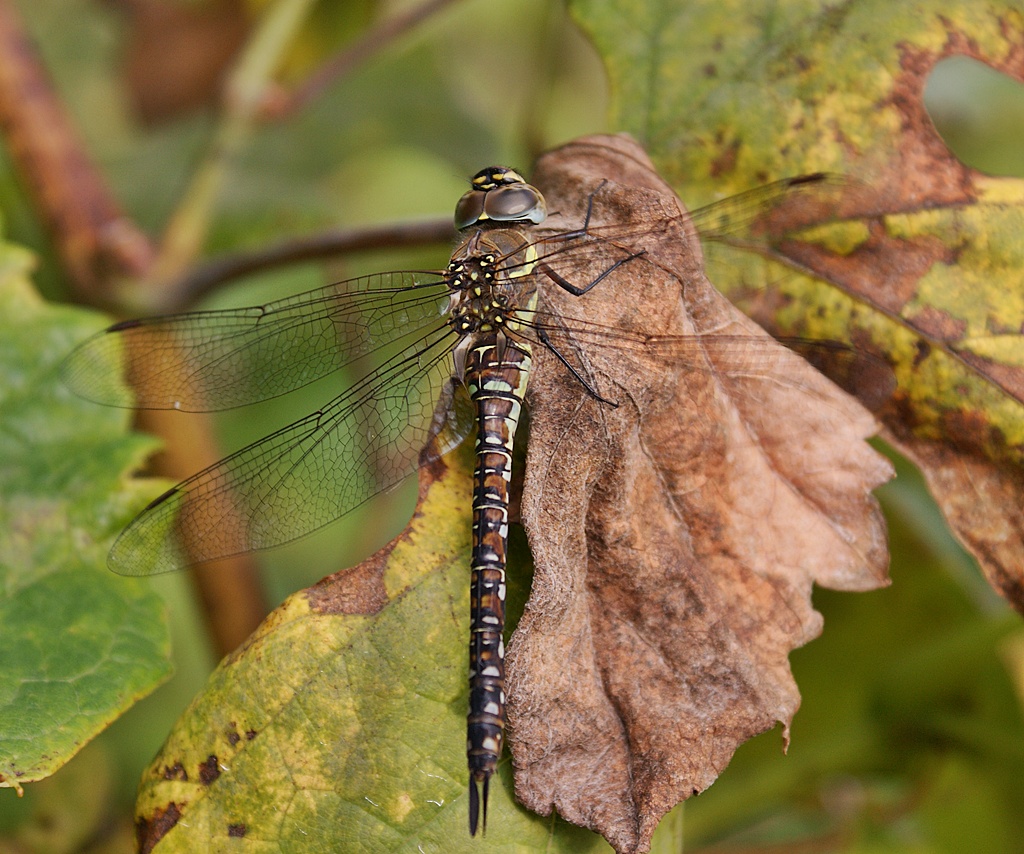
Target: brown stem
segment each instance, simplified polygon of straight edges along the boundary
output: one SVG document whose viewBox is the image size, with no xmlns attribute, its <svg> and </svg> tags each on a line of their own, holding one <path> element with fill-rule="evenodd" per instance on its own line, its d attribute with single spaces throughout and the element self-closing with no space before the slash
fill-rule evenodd
<svg viewBox="0 0 1024 854">
<path fill-rule="evenodd" d="M 290 93 L 280 90 L 266 100 L 263 107 L 263 114 L 266 119 L 280 120 L 289 117 L 315 99 L 337 79 L 344 76 L 367 59 L 377 54 L 391 42 L 457 0 L 427 0 L 420 5 L 386 20 L 369 30 L 360 38 L 314 72 L 301 86 Z"/>
<path fill-rule="evenodd" d="M 96 305 L 108 302 L 110 284 L 119 277 L 137 277 L 147 272 L 155 251 L 147 236 L 125 217 L 103 178 L 88 155 L 35 50 L 10 0 L 0 0 L 0 122 L 13 162 L 40 217 L 44 223 L 79 298 Z"/>
<path fill-rule="evenodd" d="M 292 238 L 261 250 L 226 254 L 202 264 L 177 281 L 167 294 L 168 300 L 160 310 L 170 312 L 182 310 L 229 281 L 257 272 L 269 270 L 288 264 L 372 249 L 406 247 L 450 243 L 455 234 L 451 220 L 447 218 L 422 222 L 333 231 L 302 238 Z"/>
<path fill-rule="evenodd" d="M 272 0 L 265 7 L 248 41 L 227 77 L 220 116 L 203 158 L 193 172 L 188 186 L 166 225 L 145 296 L 155 306 L 167 302 L 163 291 L 195 263 L 201 252 L 219 195 L 231 165 L 249 142 L 267 89 L 272 83 L 274 72 L 309 12 L 314 0 Z"/>
</svg>

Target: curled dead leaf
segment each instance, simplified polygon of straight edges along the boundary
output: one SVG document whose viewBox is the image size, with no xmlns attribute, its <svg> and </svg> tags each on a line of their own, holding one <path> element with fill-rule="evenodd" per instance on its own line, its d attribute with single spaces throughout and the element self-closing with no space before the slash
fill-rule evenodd
<svg viewBox="0 0 1024 854">
<path fill-rule="evenodd" d="M 743 369 L 720 361 L 709 343 L 703 365 L 672 360 L 670 343 L 674 336 L 751 336 L 764 354 L 763 332 L 719 294 L 703 274 L 700 246 L 677 197 L 657 175 L 642 149 L 627 137 L 589 137 L 542 156 L 534 178 L 554 211 L 552 229 L 583 221 L 588 192 L 595 189 L 593 225 L 665 222 L 627 250 L 644 252 L 583 297 L 545 290 L 546 308 L 656 338 L 634 352 L 579 346 L 581 366 L 600 394 L 619 404 L 613 408 L 595 401 L 550 353 L 541 351 L 530 394 L 532 421 L 522 512 L 536 566 L 532 595 L 509 649 L 510 726 L 518 799 L 543 815 L 556 808 L 563 817 L 600 831 L 618 851 L 646 851 L 657 822 L 673 805 L 712 784 L 741 742 L 780 723 L 787 728 L 800 702 L 787 654 L 820 633 L 821 620 L 810 602 L 812 584 L 861 591 L 885 585 L 888 559 L 884 523 L 870 490 L 891 477 L 891 465 L 863 442 L 877 428 L 870 413 L 786 348 Z M 599 275 L 608 264 L 593 254 L 593 270 L 579 269 L 582 282 Z M 558 346 L 574 348 L 571 328 Z"/>
</svg>

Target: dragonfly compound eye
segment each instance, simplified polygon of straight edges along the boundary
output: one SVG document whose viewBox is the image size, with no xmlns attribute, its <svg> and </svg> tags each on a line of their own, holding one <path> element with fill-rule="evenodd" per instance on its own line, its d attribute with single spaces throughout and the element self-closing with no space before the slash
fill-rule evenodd
<svg viewBox="0 0 1024 854">
<path fill-rule="evenodd" d="M 523 222 L 540 223 L 547 217 L 546 204 L 540 191 L 531 185 L 517 172 L 506 167 L 490 167 L 476 174 L 471 181 L 474 188 L 462 196 L 456 205 L 455 224 L 457 229 L 463 230 L 472 226 L 486 223 Z"/>
<path fill-rule="evenodd" d="M 455 210 L 454 223 L 457 230 L 463 230 L 481 221 L 484 217 L 484 203 L 487 191 L 473 190 L 466 193 L 459 199 Z"/>
<path fill-rule="evenodd" d="M 527 221 L 536 224 L 542 222 L 546 217 L 546 205 L 541 192 L 531 185 L 523 183 L 496 188 L 488 192 L 484 200 L 484 212 L 488 219 L 499 221 Z"/>
</svg>

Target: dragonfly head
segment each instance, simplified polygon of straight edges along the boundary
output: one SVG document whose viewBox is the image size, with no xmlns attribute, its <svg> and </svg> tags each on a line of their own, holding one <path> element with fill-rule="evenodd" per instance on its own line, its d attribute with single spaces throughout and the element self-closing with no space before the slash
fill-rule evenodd
<svg viewBox="0 0 1024 854">
<path fill-rule="evenodd" d="M 543 196 L 537 188 L 531 185 L 517 172 L 507 167 L 494 166 L 481 170 L 471 179 L 472 189 L 463 195 L 456 206 L 455 217 L 456 228 L 461 231 L 474 225 L 495 224 L 514 222 L 539 224 L 547 217 L 547 211 Z"/>
</svg>

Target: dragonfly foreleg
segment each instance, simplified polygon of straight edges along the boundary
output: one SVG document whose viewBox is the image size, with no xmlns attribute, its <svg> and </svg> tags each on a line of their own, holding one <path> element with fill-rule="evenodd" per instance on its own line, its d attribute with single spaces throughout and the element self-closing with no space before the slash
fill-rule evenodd
<svg viewBox="0 0 1024 854">
<path fill-rule="evenodd" d="M 561 234 L 559 239 L 571 239 L 587 235 L 592 214 L 594 199 L 597 193 L 608 183 L 607 179 L 603 179 L 588 196 L 587 209 L 582 226 L 578 229 Z"/>
</svg>

